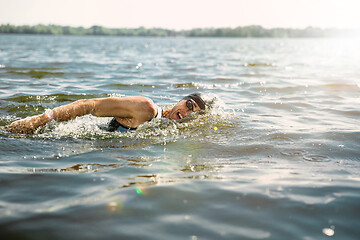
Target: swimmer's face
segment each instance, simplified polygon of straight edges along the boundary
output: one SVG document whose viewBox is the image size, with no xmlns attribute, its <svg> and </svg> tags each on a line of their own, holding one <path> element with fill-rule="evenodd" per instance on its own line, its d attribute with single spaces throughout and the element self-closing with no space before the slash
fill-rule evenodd
<svg viewBox="0 0 360 240">
<path fill-rule="evenodd" d="M 193 100 L 191 99 L 185 100 L 187 99 L 184 99 L 180 101 L 171 109 L 169 116 L 170 119 L 180 119 L 185 118 L 188 114 L 201 110 L 197 103 Z"/>
</svg>

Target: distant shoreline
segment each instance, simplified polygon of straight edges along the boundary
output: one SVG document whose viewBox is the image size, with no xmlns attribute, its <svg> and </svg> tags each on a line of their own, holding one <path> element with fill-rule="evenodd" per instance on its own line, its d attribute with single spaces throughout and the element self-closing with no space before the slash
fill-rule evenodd
<svg viewBox="0 0 360 240">
<path fill-rule="evenodd" d="M 18 26 L 7 24 L 2 24 L 0 27 L 0 34 L 27 34 L 50 35 L 65 35 L 88 36 L 131 36 L 154 37 L 213 37 L 236 38 L 323 38 L 332 37 L 351 36 L 356 34 L 356 31 L 351 29 L 344 29 L 328 28 L 326 29 L 311 27 L 301 29 L 285 28 L 274 28 L 268 29 L 258 25 L 242 26 L 234 28 L 197 28 L 189 30 L 172 30 L 161 28 L 146 28 L 142 27 L 136 28 L 108 28 L 100 26 L 93 26 L 88 28 L 80 27 L 75 27 L 55 25 L 35 25 L 31 26 L 27 25 Z M 357 34 L 359 37 L 359 32 Z"/>
</svg>

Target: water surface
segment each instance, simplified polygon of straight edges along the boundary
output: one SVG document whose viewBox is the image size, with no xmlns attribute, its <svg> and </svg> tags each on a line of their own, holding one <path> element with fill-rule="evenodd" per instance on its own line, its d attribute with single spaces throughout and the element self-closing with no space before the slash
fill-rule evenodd
<svg viewBox="0 0 360 240">
<path fill-rule="evenodd" d="M 57 36 L 0 35 L 0 235 L 2 239 L 252 239 L 357 239 L 360 233 L 359 215 L 360 207 L 360 106 L 360 47 L 355 39 L 227 39 L 205 38 L 140 38 Z M 68 122 L 48 124 L 33 135 L 12 134 L 3 130 L 3 126 L 15 120 L 84 98 L 139 95 L 149 97 L 160 106 L 170 107 L 184 96 L 196 91 L 218 98 L 212 111 L 185 122 L 157 120 L 145 124 L 133 133 L 110 133 L 101 129 L 110 119 L 85 116 Z"/>
</svg>

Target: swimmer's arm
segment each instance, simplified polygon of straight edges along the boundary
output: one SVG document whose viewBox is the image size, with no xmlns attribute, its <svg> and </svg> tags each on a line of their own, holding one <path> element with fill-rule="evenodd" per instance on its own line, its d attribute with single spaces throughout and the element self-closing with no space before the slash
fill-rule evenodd
<svg viewBox="0 0 360 240">
<path fill-rule="evenodd" d="M 92 100 L 79 100 L 72 103 L 55 108 L 51 110 L 47 110 L 44 114 L 28 117 L 14 122 L 9 125 L 5 126 L 5 129 L 11 132 L 22 133 L 32 133 L 38 128 L 45 125 L 49 122 L 53 120 L 58 121 L 65 121 L 73 119 L 79 116 L 84 116 L 82 115 L 90 114 L 92 110 Z"/>
<path fill-rule="evenodd" d="M 140 124 L 150 120 L 156 115 L 157 109 L 155 105 L 151 99 L 145 97 L 137 96 L 131 97 L 125 97 L 121 98 L 117 97 L 113 97 L 98 99 L 92 99 L 93 103 L 93 109 L 91 113 L 96 116 L 103 117 L 115 117 L 131 119 L 132 122 L 136 125 L 140 125 Z"/>
<path fill-rule="evenodd" d="M 156 108 L 154 104 L 150 99 L 145 97 L 136 96 L 134 97 L 123 97 L 125 98 L 114 97 L 95 99 L 79 100 L 72 103 L 55 108 L 52 110 L 48 110 L 43 114 L 26 118 L 21 120 L 16 121 L 4 128 L 12 132 L 25 133 L 31 133 L 38 128 L 45 125 L 52 120 L 59 121 L 65 121 L 89 114 L 101 117 L 118 117 L 131 119 L 135 125 L 139 125 L 142 123 L 152 119 L 156 113 Z"/>
</svg>

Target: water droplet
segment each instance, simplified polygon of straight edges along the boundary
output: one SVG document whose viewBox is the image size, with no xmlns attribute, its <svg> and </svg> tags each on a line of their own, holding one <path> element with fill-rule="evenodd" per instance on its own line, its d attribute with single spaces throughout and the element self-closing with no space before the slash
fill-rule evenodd
<svg viewBox="0 0 360 240">
<path fill-rule="evenodd" d="M 329 236 L 333 236 L 334 234 L 334 230 L 330 228 L 325 228 L 321 231 L 326 235 Z"/>
<path fill-rule="evenodd" d="M 143 64 L 142 63 L 138 63 L 136 67 L 136 69 L 137 69 L 141 68 Z"/>
</svg>

